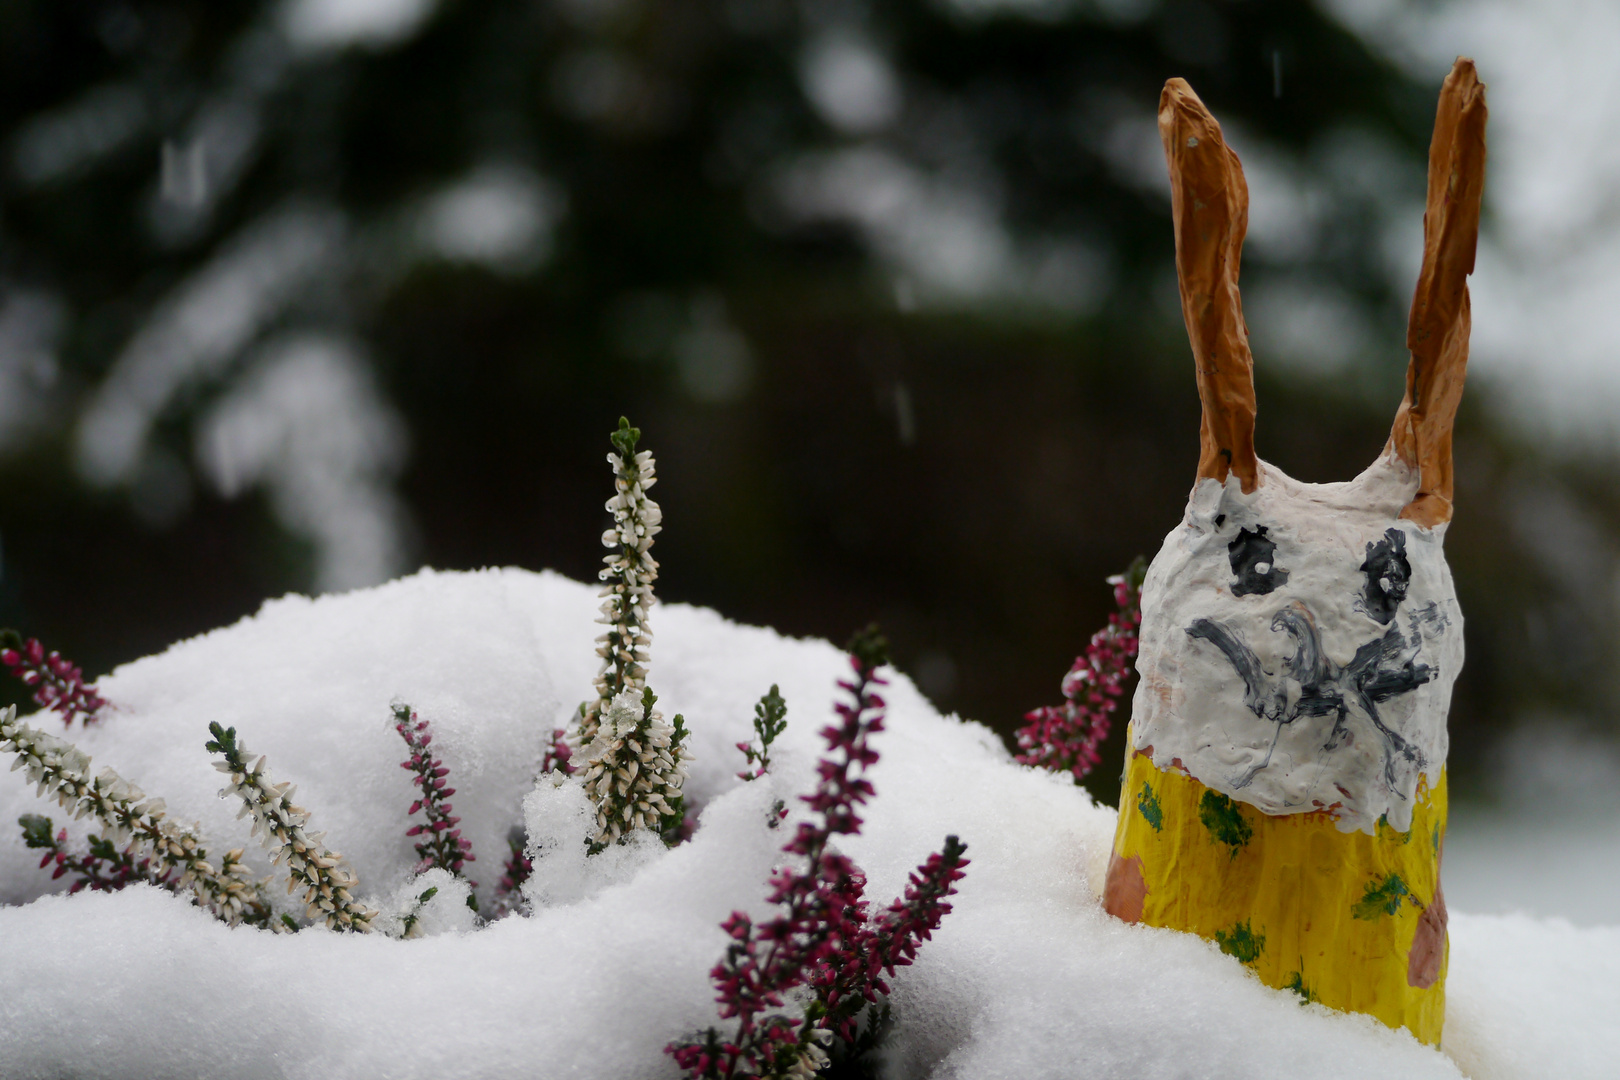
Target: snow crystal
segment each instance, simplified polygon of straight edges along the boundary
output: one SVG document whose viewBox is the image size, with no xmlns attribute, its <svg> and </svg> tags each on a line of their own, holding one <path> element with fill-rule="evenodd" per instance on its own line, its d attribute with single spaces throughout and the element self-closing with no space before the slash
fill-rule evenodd
<svg viewBox="0 0 1620 1080">
<path fill-rule="evenodd" d="M 528 837 L 527 856 L 532 860 L 533 872 L 523 889 L 524 898 L 533 906 L 542 907 L 573 903 L 593 897 L 606 887 L 629 879 L 664 850 L 662 840 L 645 830 L 633 830 L 623 841 L 587 858 L 587 843 L 595 837 L 596 808 L 587 796 L 583 782 L 575 778 L 552 777 L 541 780 L 523 802 L 524 822 Z"/>
<path fill-rule="evenodd" d="M 415 921 L 412 937 L 471 931 L 476 928 L 477 916 L 466 902 L 471 891 L 466 881 L 456 877 L 448 870 L 435 867 L 400 885 L 381 908 L 382 915 L 374 924 L 373 930 L 403 936 L 408 918 L 414 917 Z"/>
<path fill-rule="evenodd" d="M 595 590 L 552 575 L 510 571 L 426 573 L 346 596 L 271 601 L 258 615 L 121 668 L 98 685 L 117 710 L 73 740 L 201 828 L 218 850 L 248 843 L 203 748 L 209 720 L 235 727 L 277 779 L 299 784 L 299 802 L 361 877 L 360 894 L 394 912 L 437 882 L 417 941 L 307 929 L 291 937 L 223 926 L 182 899 L 149 887 L 63 897 L 14 829 L 0 830 L 0 903 L 0 973 L 0 1076 L 13 1077 L 231 1076 L 245 1078 L 676 1077 L 662 1046 L 717 1022 L 708 973 L 727 945 L 719 924 L 735 908 L 767 916 L 766 881 L 795 822 L 770 828 L 772 804 L 809 790 L 845 658 L 831 645 L 734 625 L 705 609 L 658 607 L 650 680 L 667 715 L 685 714 L 695 757 L 685 791 L 698 819 L 693 839 L 671 850 L 651 840 L 588 863 L 578 855 L 587 822 L 576 784 L 533 780 L 550 733 L 592 694 Z M 892 1077 L 1323 1077 L 1601 1077 L 1620 1056 L 1620 933 L 1527 919 L 1455 916 L 1444 1055 L 1364 1017 L 1336 1014 L 1264 986 L 1200 938 L 1108 919 L 1097 900 L 1115 816 L 1065 779 L 1018 766 L 986 727 L 939 715 L 906 679 L 895 677 L 864 832 L 841 845 L 868 873 L 867 897 L 883 905 L 949 832 L 963 837 L 971 860 L 952 914 L 893 985 L 898 1026 L 884 1054 Z M 472 931 L 462 892 L 442 874 L 417 879 L 405 812 L 414 794 L 389 706 L 398 700 L 431 722 L 477 862 L 468 867 L 482 903 L 491 898 L 516 823 L 535 831 L 531 911 Z M 755 701 L 775 682 L 788 702 L 788 729 L 772 747 L 772 774 L 751 783 L 737 779 Z M 49 810 L 15 774 L 0 773 L 0 822 Z"/>
</svg>

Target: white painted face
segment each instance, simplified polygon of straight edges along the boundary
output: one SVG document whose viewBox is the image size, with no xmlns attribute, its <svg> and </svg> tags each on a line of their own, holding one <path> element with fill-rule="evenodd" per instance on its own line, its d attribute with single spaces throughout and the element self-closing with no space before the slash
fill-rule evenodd
<svg viewBox="0 0 1620 1080">
<path fill-rule="evenodd" d="M 1316 811 L 1332 813 L 1343 831 L 1375 831 L 1381 816 L 1396 830 L 1407 830 L 1420 777 L 1436 785 L 1448 750 L 1446 723 L 1452 686 L 1463 661 L 1462 619 L 1442 547 L 1445 525 L 1426 529 L 1398 516 L 1418 489 L 1417 474 L 1388 452 L 1362 475 L 1346 483 L 1315 485 L 1297 482 L 1262 461 L 1256 490 L 1245 496 L 1236 477 L 1198 482 L 1181 525 L 1170 533 L 1148 571 L 1143 590 L 1139 685 L 1132 710 L 1133 745 L 1162 769 L 1180 767 L 1208 787 L 1274 815 Z"/>
</svg>

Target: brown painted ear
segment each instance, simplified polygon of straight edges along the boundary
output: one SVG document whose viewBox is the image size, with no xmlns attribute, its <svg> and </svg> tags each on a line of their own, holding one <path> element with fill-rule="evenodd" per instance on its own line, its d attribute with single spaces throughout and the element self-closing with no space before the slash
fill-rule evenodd
<svg viewBox="0 0 1620 1080">
<path fill-rule="evenodd" d="M 1404 463 L 1419 470 L 1419 490 L 1400 515 L 1427 528 L 1451 520 L 1453 487 L 1452 430 L 1466 375 L 1470 327 L 1470 304 L 1466 278 L 1474 268 L 1485 164 L 1486 99 L 1472 60 L 1459 57 L 1442 87 L 1430 150 L 1427 202 L 1424 220 L 1424 257 L 1411 309 L 1407 342 L 1411 354 L 1405 394 L 1388 443 Z"/>
<path fill-rule="evenodd" d="M 1194 356 L 1198 389 L 1202 404 L 1201 451 L 1197 476 L 1225 482 L 1229 472 L 1236 473 L 1246 494 L 1256 488 L 1258 472 L 1253 436 L 1256 410 L 1251 357 L 1238 287 L 1241 249 L 1247 226 L 1248 194 L 1239 158 L 1225 145 L 1219 124 L 1184 79 L 1169 79 L 1161 95 L 1157 120 L 1169 167 L 1179 286 L 1184 317 Z"/>
</svg>

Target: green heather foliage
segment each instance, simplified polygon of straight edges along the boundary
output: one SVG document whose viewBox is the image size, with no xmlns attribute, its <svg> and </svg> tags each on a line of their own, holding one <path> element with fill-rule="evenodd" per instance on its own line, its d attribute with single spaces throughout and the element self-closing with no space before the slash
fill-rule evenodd
<svg viewBox="0 0 1620 1080">
<path fill-rule="evenodd" d="M 787 705 L 775 683 L 755 706 L 754 731 L 760 749 L 754 749 L 753 743 L 745 742 L 737 744 L 750 767 L 738 775 L 745 780 L 753 780 L 769 771 L 769 748 L 774 741 L 786 728 Z"/>
</svg>

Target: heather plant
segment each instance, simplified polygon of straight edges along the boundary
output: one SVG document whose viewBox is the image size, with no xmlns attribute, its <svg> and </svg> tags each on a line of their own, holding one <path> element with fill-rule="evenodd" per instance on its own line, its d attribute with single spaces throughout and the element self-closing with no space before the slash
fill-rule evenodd
<svg viewBox="0 0 1620 1080">
<path fill-rule="evenodd" d="M 353 894 L 359 879 L 341 862 L 342 856 L 323 845 L 324 834 L 305 832 L 310 813 L 290 802 L 296 787 L 287 783 L 271 784 L 265 776 L 265 756 L 249 764 L 251 755 L 237 739 L 235 730 L 211 721 L 209 729 L 213 737 L 204 747 L 224 759 L 214 765 L 230 779 L 220 796 L 241 798 L 244 814 L 252 816 L 252 832 L 271 853 L 273 864 L 287 863 L 289 893 L 301 887 L 306 919 L 324 922 L 331 929 L 367 932 L 379 912 L 356 900 Z"/>
<path fill-rule="evenodd" d="M 35 814 L 24 814 L 19 819 L 26 848 L 45 851 L 39 864 L 41 869 L 54 864 L 52 880 L 73 874 L 68 891 L 70 896 L 86 888 L 92 891 L 114 892 L 136 882 L 147 882 L 173 890 L 172 871 L 167 869 L 160 873 L 152 871 L 150 857 L 140 855 L 134 843 L 119 849 L 103 836 L 92 835 L 88 839 L 88 852 L 80 853 L 69 850 L 66 828 L 53 832 L 54 826 L 51 818 Z"/>
<path fill-rule="evenodd" d="M 523 906 L 522 887 L 533 872 L 533 863 L 526 853 L 526 835 L 522 826 L 514 826 L 508 834 L 509 856 L 492 900 L 490 917 L 492 921 L 521 910 Z"/>
<path fill-rule="evenodd" d="M 396 704 L 393 708 L 396 729 L 408 746 L 411 755 L 400 765 L 413 773 L 413 783 L 421 790 L 407 811 L 407 818 L 422 812 L 425 822 L 413 824 L 406 831 L 407 837 L 421 837 L 414 845 L 420 861 L 414 870 L 419 874 L 437 866 L 460 878 L 465 863 L 476 861 L 470 843 L 456 827 L 461 819 L 451 813 L 453 806 L 447 801 L 456 789 L 447 786 L 448 768 L 429 748 L 433 738 L 428 720 L 420 720 L 408 705 Z M 469 893 L 468 905 L 477 911 L 476 898 Z M 468 881 L 475 889 L 478 882 Z"/>
<path fill-rule="evenodd" d="M 834 836 L 858 834 L 862 821 L 857 810 L 876 793 L 864 774 L 878 759 L 869 737 L 883 730 L 880 666 L 886 663 L 886 642 L 870 629 L 856 636 L 849 649 L 854 678 L 839 683 L 849 696 L 835 707 L 840 721 L 823 729 L 830 755 L 819 762 L 817 790 L 801 799 L 813 811 L 783 850 L 796 860 L 772 875 L 770 901 L 783 909 L 777 917 L 756 925 L 745 912 L 736 911 L 721 925 L 733 942 L 712 972 L 721 1020 L 736 1020 L 735 1029 L 724 1035 L 712 1027 L 697 1038 L 665 1048 L 693 1078 L 798 1077 L 816 1073 L 829 1061 L 828 1049 L 841 1039 L 847 1052 L 859 1052 L 890 1022 L 887 1009 L 869 1010 L 890 991 L 882 975 L 913 962 L 920 941 L 928 939 L 952 907 L 946 899 L 963 876 L 965 846 L 953 836 L 912 875 L 907 891 L 876 918 L 868 918 L 864 873 L 831 845 Z"/>
<path fill-rule="evenodd" d="M 659 564 L 649 555 L 654 536 L 661 530 L 661 509 L 645 494 L 656 482 L 656 464 L 650 451 L 636 449 L 641 432 L 621 416 L 619 428 L 609 437 L 616 451 L 607 455 L 615 476 L 615 495 L 605 504 L 615 524 L 602 535 L 603 545 L 615 551 L 603 559 L 600 623 L 609 627 L 597 640 L 602 664 L 595 682 L 598 698 L 581 706 L 579 732 L 582 780 L 597 809 L 596 833 L 588 843 L 594 853 L 638 830 L 653 831 L 672 844 L 682 837 L 685 823 L 683 787 L 689 759 L 683 716 L 666 724 L 646 680 L 652 638 L 648 618 Z M 570 762 L 553 751 L 552 759 Z"/>
<path fill-rule="evenodd" d="M 92 816 L 103 828 L 105 840 L 115 848 L 131 847 L 147 859 L 144 880 L 167 881 L 172 874 L 175 889 L 189 889 L 198 903 L 226 923 L 270 924 L 270 906 L 241 861 L 242 849 L 227 852 L 215 867 L 196 832 L 182 827 L 168 817 L 162 798 L 150 798 L 109 767 L 90 778 L 90 757 L 70 743 L 18 721 L 14 705 L 0 711 L 0 749 L 17 755 L 12 769 L 22 768 L 40 797 L 50 796 L 76 817 Z"/>
<path fill-rule="evenodd" d="M 733 942 L 711 972 L 721 1020 L 735 1023 L 665 1049 L 693 1077 L 787 1077 L 814 1074 L 835 1056 L 853 1059 L 874 1046 L 892 1023 L 888 982 L 940 925 L 967 864 L 964 847 L 954 835 L 911 874 L 903 895 L 878 912 L 869 911 L 864 873 L 835 847 L 835 838 L 860 832 L 860 809 L 875 793 L 865 773 L 879 759 L 870 738 L 883 730 L 886 642 L 869 629 L 848 647 L 854 676 L 838 684 L 849 696 L 837 704 L 815 790 L 801 799 L 811 812 L 783 849 L 790 862 L 771 875 L 769 897 L 781 913 L 759 924 L 737 911 L 722 925 Z M 655 479 L 652 456 L 635 448 L 640 433 L 623 420 L 613 436 L 616 489 L 604 581 L 596 701 L 581 706 L 577 743 L 553 729 L 540 770 L 581 785 L 597 809 L 587 855 L 644 830 L 673 843 L 683 835 L 687 732 L 682 715 L 665 722 L 646 679 L 651 637 L 647 617 L 657 565 L 647 552 L 659 527 L 659 508 L 645 494 Z M 446 888 L 456 889 L 473 854 L 454 814 L 448 767 L 433 749 L 432 725 L 402 703 L 391 712 L 417 793 L 406 814 L 421 873 L 431 879 L 402 885 L 383 913 L 357 899 L 358 878 L 319 833 L 308 832 L 309 812 L 293 803 L 294 786 L 270 781 L 264 757 L 251 755 L 233 729 L 211 722 L 206 748 L 229 779 L 220 796 L 238 798 L 256 836 L 288 875 L 287 892 L 299 892 L 305 918 L 333 929 L 415 938 L 436 918 L 429 904 Z M 239 849 L 225 854 L 216 871 L 195 835 L 167 820 L 163 806 L 108 769 L 89 780 L 89 758 L 71 744 L 16 721 L 14 708 L 0 712 L 0 748 L 16 753 L 31 782 L 78 816 L 93 814 L 105 829 L 81 852 L 43 815 L 23 816 L 24 839 L 58 878 L 71 876 L 69 891 L 115 891 L 137 880 L 191 893 L 220 918 L 283 931 L 300 929 L 292 915 L 274 916 L 262 889 L 248 880 Z M 106 704 L 85 685 L 76 668 L 29 640 L 0 658 L 32 676 L 42 704 L 87 720 Z M 739 743 L 745 782 L 763 778 L 772 767 L 771 750 L 787 726 L 787 704 L 774 684 L 754 707 L 753 739 Z M 533 870 L 519 827 L 491 903 L 491 919 L 523 910 L 522 886 Z M 768 818 L 773 829 L 788 815 L 779 799 Z"/>
<path fill-rule="evenodd" d="M 1016 733 L 1019 762 L 1070 774 L 1078 784 L 1100 762 L 1099 747 L 1111 730 L 1112 717 L 1132 672 L 1132 663 L 1138 653 L 1141 589 L 1146 570 L 1146 561 L 1139 556 L 1124 574 L 1108 577 L 1118 608 L 1103 629 L 1095 633 L 1062 681 L 1063 705 L 1039 707 L 1025 715 L 1026 725 Z"/>
<path fill-rule="evenodd" d="M 596 852 L 640 829 L 671 838 L 684 821 L 684 798 L 681 792 L 685 774 L 685 759 L 681 749 L 687 734 L 681 714 L 670 725 L 654 707 L 657 698 L 649 688 L 622 691 L 601 717 L 595 738 L 581 751 L 585 762 L 579 775 L 597 808 L 596 833 L 589 845 Z"/>
<path fill-rule="evenodd" d="M 780 695 L 778 686 L 773 684 L 770 689 L 755 706 L 754 731 L 760 747 L 756 751 L 752 742 L 747 741 L 736 743 L 737 747 L 744 755 L 749 767 L 737 774 L 739 778 L 750 781 L 765 775 L 769 768 L 769 748 L 776 738 L 785 730 L 787 709 L 785 701 Z"/>
<path fill-rule="evenodd" d="M 661 531 L 661 508 L 647 494 L 657 481 L 655 461 L 650 451 L 636 451 L 641 432 L 621 416 L 619 428 L 609 436 L 615 451 L 606 456 L 614 472 L 615 493 L 604 506 L 613 518 L 613 526 L 602 534 L 602 544 L 614 552 L 604 557 L 605 569 L 599 572 L 602 602 L 598 622 L 608 627 L 597 639 L 597 653 L 603 660 L 595 682 L 598 698 L 581 706 L 579 740 L 582 745 L 593 739 L 603 713 L 626 691 L 639 691 L 645 686 L 651 643 L 648 615 L 654 602 L 653 585 L 660 567 L 649 551 L 657 533 Z"/>
<path fill-rule="evenodd" d="M 34 689 L 33 700 L 41 706 L 59 713 L 69 728 L 76 718 L 86 725 L 98 719 L 108 704 L 92 687 L 85 684 L 81 669 L 53 650 L 47 653 L 38 639 L 24 639 L 13 629 L 0 630 L 0 660 L 15 677 Z"/>
</svg>

